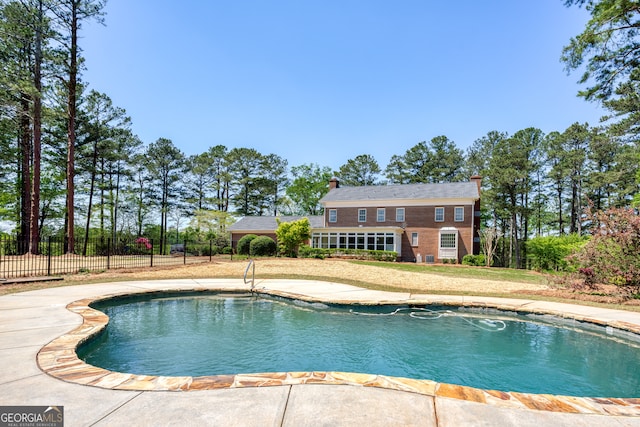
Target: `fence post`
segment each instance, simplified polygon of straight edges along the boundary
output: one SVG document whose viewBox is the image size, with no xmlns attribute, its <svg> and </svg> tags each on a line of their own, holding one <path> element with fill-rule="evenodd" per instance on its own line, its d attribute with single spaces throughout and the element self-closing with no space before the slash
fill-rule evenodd
<svg viewBox="0 0 640 427">
<path fill-rule="evenodd" d="M 187 241 L 185 238 L 183 248 L 184 249 L 183 256 L 183 264 L 186 265 L 186 261 L 187 247 Z"/>
<path fill-rule="evenodd" d="M 154 245 L 154 241 L 155 240 L 151 239 L 151 252 L 150 263 L 150 267 L 153 267 L 153 261 Z"/>
<path fill-rule="evenodd" d="M 111 246 L 111 238 L 108 238 L 107 241 L 107 264 L 106 269 L 109 270 L 110 268 L 110 264 Z"/>
<path fill-rule="evenodd" d="M 210 249 L 209 247 L 210 251 L 209 249 L 210 256 L 209 254 L 210 262 L 212 261 L 212 241 L 210 238 Z"/>
<path fill-rule="evenodd" d="M 51 276 L 51 261 L 52 259 L 51 236 L 48 236 L 47 241 L 47 276 Z"/>
</svg>

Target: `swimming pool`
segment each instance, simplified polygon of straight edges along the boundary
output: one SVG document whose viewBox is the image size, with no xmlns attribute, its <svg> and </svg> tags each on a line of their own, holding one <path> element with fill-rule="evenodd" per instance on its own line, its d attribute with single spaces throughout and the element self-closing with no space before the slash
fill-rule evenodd
<svg viewBox="0 0 640 427">
<path fill-rule="evenodd" d="M 572 395 L 626 397 L 637 396 L 640 389 L 640 350 L 632 334 L 619 333 L 615 330 L 538 316 L 469 308 L 388 306 L 378 307 L 313 304 L 287 299 L 238 294 L 200 294 L 196 295 L 166 294 L 105 301 L 94 305 L 111 317 L 107 330 L 78 347 L 78 355 L 88 363 L 114 371 L 150 375 L 181 376 L 219 375 L 256 372 L 329 371 L 359 372 L 438 381 L 487 389 Z"/>
</svg>

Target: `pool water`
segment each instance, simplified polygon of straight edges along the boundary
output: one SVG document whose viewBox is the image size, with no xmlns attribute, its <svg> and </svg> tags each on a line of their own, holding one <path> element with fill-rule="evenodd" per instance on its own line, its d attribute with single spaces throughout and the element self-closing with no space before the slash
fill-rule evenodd
<svg viewBox="0 0 640 427">
<path fill-rule="evenodd" d="M 387 307 L 331 306 L 274 298 L 245 295 L 207 295 L 171 296 L 104 302 L 93 305 L 111 317 L 105 332 L 78 348 L 78 356 L 90 364 L 115 371 L 138 374 L 172 376 L 197 376 L 265 372 L 320 371 L 354 372 L 423 379 L 495 390 L 582 396 L 640 397 L 640 342 L 611 334 L 612 330 L 598 327 L 577 328 L 575 322 L 564 322 L 555 326 L 543 317 L 485 310 L 444 307 Z"/>
</svg>

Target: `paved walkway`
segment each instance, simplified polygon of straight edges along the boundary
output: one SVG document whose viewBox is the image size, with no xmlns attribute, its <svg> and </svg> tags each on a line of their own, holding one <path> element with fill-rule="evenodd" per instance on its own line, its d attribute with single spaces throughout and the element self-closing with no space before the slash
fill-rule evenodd
<svg viewBox="0 0 640 427">
<path fill-rule="evenodd" d="M 407 392 L 408 383 L 393 383 L 393 379 L 379 378 L 373 384 L 367 375 L 349 378 L 332 375 L 307 377 L 301 380 L 290 376 L 277 378 L 282 385 L 255 387 L 238 376 L 224 387 L 195 391 L 161 391 L 159 378 L 133 382 L 121 380 L 107 386 L 97 378 L 91 386 L 81 374 L 75 377 L 65 370 L 64 381 L 43 372 L 37 362 L 39 353 L 42 366 L 54 360 L 64 366 L 65 360 L 74 357 L 64 348 L 57 349 L 58 355 L 50 360 L 42 348 L 81 326 L 84 318 L 66 308 L 68 304 L 79 300 L 114 294 L 168 290 L 204 289 L 247 290 L 248 286 L 240 280 L 187 280 L 130 282 L 60 287 L 0 296 L 0 405 L 64 406 L 65 426 L 180 425 L 273 426 L 413 426 L 640 426 L 640 399 L 589 399 L 493 392 L 422 381 L 414 392 Z M 640 331 L 640 313 L 636 313 L 528 300 L 422 295 L 373 291 L 335 283 L 288 280 L 265 280 L 255 284 L 258 291 L 328 302 L 416 302 L 487 306 L 557 314 Z M 139 385 L 154 386 L 154 392 Z M 53 370 L 49 373 L 60 373 L 63 369 Z"/>
</svg>

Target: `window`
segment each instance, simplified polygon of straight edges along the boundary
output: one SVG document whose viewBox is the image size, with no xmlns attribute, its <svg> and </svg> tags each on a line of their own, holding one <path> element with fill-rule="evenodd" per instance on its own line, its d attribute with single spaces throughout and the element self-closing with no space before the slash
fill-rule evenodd
<svg viewBox="0 0 640 427">
<path fill-rule="evenodd" d="M 337 210 L 335 209 L 329 209 L 329 221 L 330 223 L 334 223 L 337 222 Z"/>
<path fill-rule="evenodd" d="M 440 236 L 440 248 L 447 249 L 455 248 L 456 246 L 456 234 L 450 233 L 442 233 Z"/>
<path fill-rule="evenodd" d="M 405 208 L 396 208 L 396 222 L 404 222 L 405 220 Z"/>
<path fill-rule="evenodd" d="M 366 209 L 359 209 L 358 212 L 358 222 L 366 222 Z"/>
<path fill-rule="evenodd" d="M 436 207 L 435 210 L 435 221 L 438 222 L 443 222 L 444 220 L 444 207 Z"/>
<path fill-rule="evenodd" d="M 312 234 L 312 246 L 316 248 L 343 248 L 377 250 L 399 251 L 400 247 L 395 244 L 400 242 L 401 236 L 394 233 L 383 232 L 381 233 L 353 233 L 317 232 Z"/>
<path fill-rule="evenodd" d="M 464 207 L 455 207 L 454 214 L 454 221 L 459 222 L 465 221 L 464 220 Z"/>
<path fill-rule="evenodd" d="M 418 246 L 418 234 L 417 232 L 413 232 L 412 234 L 411 232 L 411 245 L 414 246 Z"/>
<path fill-rule="evenodd" d="M 386 213 L 386 209 L 384 208 L 378 208 L 377 211 L 377 222 L 385 222 Z"/>
<path fill-rule="evenodd" d="M 458 230 L 452 227 L 445 227 L 440 230 L 439 235 L 439 242 L 438 257 L 441 259 L 458 259 L 458 249 L 457 245 L 458 237 Z"/>
</svg>

